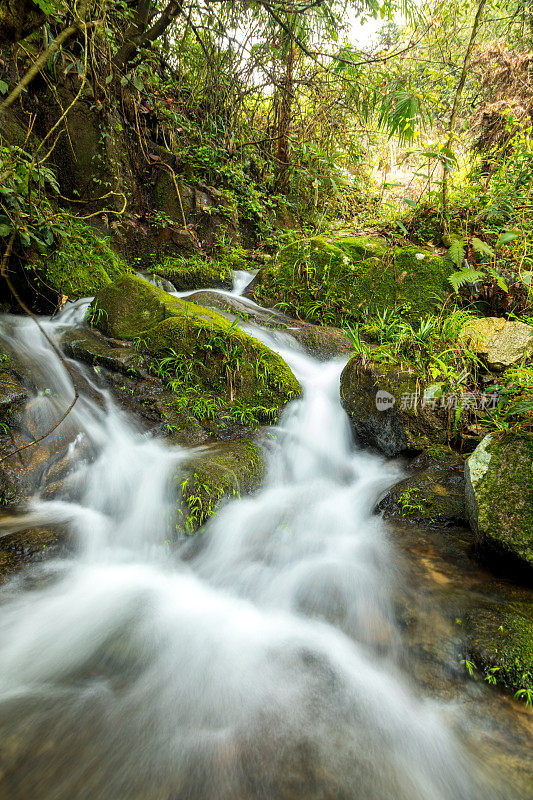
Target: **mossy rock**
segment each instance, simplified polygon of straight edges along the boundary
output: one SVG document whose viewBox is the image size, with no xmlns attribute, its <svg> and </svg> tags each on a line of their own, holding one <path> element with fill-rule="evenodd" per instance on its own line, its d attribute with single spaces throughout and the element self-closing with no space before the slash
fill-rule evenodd
<svg viewBox="0 0 533 800">
<path fill-rule="evenodd" d="M 533 574 L 533 438 L 505 438 L 489 435 L 483 439 L 466 463 L 466 502 L 468 517 L 479 547 L 488 556 L 497 559 L 500 565 L 508 560 L 511 568 L 518 563 Z"/>
<path fill-rule="evenodd" d="M 533 602 L 518 602 L 509 604 L 488 603 L 483 607 L 474 609 L 465 616 L 464 622 L 469 635 L 467 647 L 467 657 L 484 676 L 491 674 L 502 687 L 514 693 L 521 690 L 533 690 Z"/>
<path fill-rule="evenodd" d="M 464 474 L 464 461 L 459 455 L 446 448 L 441 448 L 442 452 L 438 455 L 429 456 L 424 453 L 409 465 L 414 473 L 391 488 L 377 506 L 377 511 L 383 511 L 385 517 L 398 518 L 417 525 L 427 525 L 440 528 L 467 524 L 465 505 Z"/>
<path fill-rule="evenodd" d="M 42 275 L 47 285 L 70 298 L 91 297 L 100 289 L 124 274 L 127 270 L 126 262 L 113 251 L 106 239 L 98 235 L 91 227 L 76 219 L 70 218 L 63 223 L 59 242 L 56 251 L 50 256 L 44 257 L 34 265 L 38 273 Z"/>
<path fill-rule="evenodd" d="M 216 509 L 224 498 L 237 497 L 251 492 L 259 488 L 263 480 L 265 468 L 263 457 L 259 446 L 246 439 L 236 442 L 216 444 L 203 450 L 200 454 L 185 462 L 182 466 L 183 472 L 180 476 L 179 481 L 182 501 L 178 521 L 178 530 L 188 534 L 194 533 L 209 517 L 216 513 Z"/>
<path fill-rule="evenodd" d="M 437 408 L 432 408 L 431 387 L 424 386 L 408 361 L 398 364 L 389 364 L 366 362 L 359 356 L 355 356 L 348 362 L 341 375 L 341 401 L 348 415 L 355 434 L 362 445 L 374 449 L 389 458 L 414 451 L 421 451 L 432 445 L 445 444 L 448 439 L 447 417 L 445 412 Z"/>
<path fill-rule="evenodd" d="M 321 236 L 299 241 L 281 249 L 273 264 L 263 269 L 255 293 L 256 300 L 269 305 L 283 304 L 286 309 L 299 317 L 318 324 L 340 325 L 358 320 L 370 314 L 394 308 L 400 309 L 406 318 L 415 321 L 431 313 L 441 306 L 449 292 L 447 280 L 450 268 L 441 257 L 416 247 L 388 247 L 386 241 L 378 237 L 344 237 L 333 240 Z"/>
<path fill-rule="evenodd" d="M 178 401 L 186 406 L 197 399 L 216 399 L 225 408 L 263 422 L 273 421 L 287 402 L 300 394 L 301 389 L 290 369 L 280 356 L 252 337 L 246 334 L 216 311 L 176 298 L 138 277 L 129 275 L 102 289 L 93 303 L 91 312 L 94 323 L 106 334 L 118 339 L 135 340 L 140 349 L 151 356 L 153 369 L 167 376 Z"/>
<path fill-rule="evenodd" d="M 10 356 L 0 352 L 0 420 L 5 421 L 5 417 L 16 409 L 20 408 L 28 397 L 28 392 L 21 382 L 20 377 Z"/>
<path fill-rule="evenodd" d="M 188 258 L 184 256 L 167 257 L 153 267 L 153 272 L 169 280 L 177 291 L 183 291 L 206 288 L 232 288 L 232 271 L 230 267 L 222 262 L 197 256 L 192 256 Z"/>
</svg>

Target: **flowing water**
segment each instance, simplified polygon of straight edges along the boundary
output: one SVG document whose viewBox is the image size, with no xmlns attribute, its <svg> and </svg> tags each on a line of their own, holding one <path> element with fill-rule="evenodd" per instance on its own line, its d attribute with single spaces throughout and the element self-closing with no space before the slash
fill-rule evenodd
<svg viewBox="0 0 533 800">
<path fill-rule="evenodd" d="M 303 386 L 303 396 L 289 405 L 268 440 L 268 472 L 264 487 L 253 496 L 228 502 L 197 537 L 170 546 L 175 496 L 172 479 L 189 452 L 149 437 L 121 412 L 91 369 L 74 364 L 82 390 L 74 409 L 50 438 L 66 452 L 73 466 L 64 495 L 48 500 L 37 492 L 20 521 L 4 520 L 3 530 L 54 523 L 69 527 L 74 554 L 42 563 L 2 587 L 0 614 L 0 797 L 12 800 L 278 800 L 282 798 L 348 800 L 483 800 L 513 796 L 510 790 L 499 790 L 464 737 L 460 712 L 452 705 L 421 697 L 400 669 L 402 645 L 395 620 L 394 593 L 403 578 L 383 521 L 371 513 L 379 494 L 398 478 L 398 468 L 355 448 L 339 398 L 339 377 L 344 361 L 319 362 L 304 353 L 288 335 L 247 328 L 284 357 Z M 1 329 L 4 342 L 30 367 L 35 391 L 25 419 L 29 430 L 45 431 L 67 407 L 73 393 L 71 377 L 32 321 L 25 318 L 3 317 Z M 85 304 L 79 303 L 43 325 L 52 338 L 82 319 Z"/>
</svg>

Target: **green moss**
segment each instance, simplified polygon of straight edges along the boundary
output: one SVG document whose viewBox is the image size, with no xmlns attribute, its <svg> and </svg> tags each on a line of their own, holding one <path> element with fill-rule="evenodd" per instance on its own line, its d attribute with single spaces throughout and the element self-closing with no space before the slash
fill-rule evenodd
<svg viewBox="0 0 533 800">
<path fill-rule="evenodd" d="M 189 534 L 193 533 L 214 513 L 222 498 L 239 496 L 257 489 L 261 484 L 264 474 L 264 463 L 259 447 L 248 441 L 242 441 L 216 445 L 208 453 L 204 453 L 185 464 L 186 475 L 179 480 L 182 499 L 178 522 L 178 530 Z"/>
<path fill-rule="evenodd" d="M 262 271 L 260 283 L 256 291 L 257 298 L 269 304 L 276 304 L 309 321 L 321 324 L 340 325 L 358 320 L 370 314 L 397 308 L 409 319 L 416 320 L 430 313 L 440 306 L 449 293 L 447 283 L 449 268 L 440 257 L 414 247 L 388 248 L 384 239 L 368 237 L 346 237 L 331 241 L 319 236 L 311 239 L 298 241 L 282 249 L 273 265 Z"/>
<path fill-rule="evenodd" d="M 166 278 L 173 284 L 178 291 L 184 291 L 196 289 L 225 286 L 231 287 L 231 266 L 223 261 L 204 258 L 197 256 L 179 256 L 177 257 L 167 257 L 152 267 L 151 272 Z"/>
<path fill-rule="evenodd" d="M 533 569 L 533 443 L 531 439 L 518 437 L 508 438 L 488 436 L 481 443 L 467 462 L 467 505 L 471 522 L 480 545 L 489 553 L 497 557 L 506 556 Z"/>
<path fill-rule="evenodd" d="M 493 674 L 499 684 L 514 693 L 524 689 L 533 690 L 533 603 L 514 603 L 507 605 L 490 604 L 483 608 L 473 610 L 466 616 L 465 620 L 469 633 L 468 654 L 474 664 L 484 675 Z"/>
<path fill-rule="evenodd" d="M 385 258 L 389 250 L 389 246 L 386 240 L 380 237 L 370 236 L 362 236 L 360 237 L 344 237 L 336 242 L 339 247 L 354 261 L 364 260 L 370 258 L 376 258 L 381 259 Z"/>
<path fill-rule="evenodd" d="M 112 249 L 107 240 L 97 235 L 92 228 L 75 218 L 67 218 L 62 227 L 59 244 L 56 250 L 51 256 L 43 258 L 34 266 L 44 277 L 46 283 L 58 291 L 72 298 L 93 296 L 100 289 L 126 272 L 128 266 Z"/>
<path fill-rule="evenodd" d="M 206 412 L 199 416 L 209 418 L 209 408 L 213 418 L 222 415 L 226 420 L 248 422 L 253 418 L 255 422 L 275 420 L 282 406 L 301 393 L 299 384 L 282 358 L 212 309 L 201 307 L 174 297 L 136 276 L 125 276 L 101 291 L 92 305 L 92 315 L 98 327 L 105 333 L 115 338 L 133 340 L 152 357 L 152 368 L 172 389 L 180 412 L 195 403 L 206 407 Z"/>
</svg>

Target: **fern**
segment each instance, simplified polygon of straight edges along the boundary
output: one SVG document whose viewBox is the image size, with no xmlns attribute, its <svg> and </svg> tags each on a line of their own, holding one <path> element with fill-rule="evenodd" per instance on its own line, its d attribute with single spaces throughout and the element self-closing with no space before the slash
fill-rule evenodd
<svg viewBox="0 0 533 800">
<path fill-rule="evenodd" d="M 466 253 L 465 248 L 467 242 L 463 239 L 455 239 L 452 243 L 446 254 L 446 258 L 459 270 L 461 267 L 465 258 Z"/>
<path fill-rule="evenodd" d="M 498 286 L 504 292 L 508 293 L 508 286 L 506 282 L 503 277 L 498 274 L 494 268 L 490 267 L 488 269 L 489 274 L 495 279 Z"/>
<path fill-rule="evenodd" d="M 477 237 L 473 237 L 471 241 L 472 248 L 477 258 L 478 257 L 485 258 L 483 257 L 491 258 L 494 256 L 494 252 L 492 248 L 486 243 Z"/>
<path fill-rule="evenodd" d="M 466 284 L 470 283 L 472 284 L 485 277 L 483 272 L 470 268 L 466 268 L 452 274 L 448 278 L 449 281 L 456 293 L 459 293 L 459 289 Z"/>
</svg>

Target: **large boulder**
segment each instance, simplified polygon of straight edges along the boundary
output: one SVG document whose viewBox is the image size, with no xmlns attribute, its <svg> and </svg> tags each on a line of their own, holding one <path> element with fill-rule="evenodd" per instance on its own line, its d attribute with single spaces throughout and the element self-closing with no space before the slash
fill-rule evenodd
<svg viewBox="0 0 533 800">
<path fill-rule="evenodd" d="M 262 269 L 254 293 L 256 300 L 267 305 L 282 304 L 290 313 L 313 323 L 338 325 L 359 319 L 368 314 L 400 307 L 407 318 L 415 320 L 430 313 L 440 306 L 449 292 L 447 281 L 449 268 L 441 257 L 418 247 L 392 247 L 379 237 L 351 237 L 343 236 L 336 239 L 321 237 L 297 241 L 281 249 L 273 263 Z"/>
<path fill-rule="evenodd" d="M 174 297 L 137 276 L 127 275 L 101 290 L 92 305 L 91 312 L 93 322 L 106 336 L 135 342 L 136 346 L 149 357 L 152 370 L 165 378 L 174 395 L 174 404 L 181 409 L 194 407 L 207 416 L 221 406 L 238 421 L 272 422 L 286 403 L 300 394 L 301 389 L 290 369 L 280 356 L 258 341 L 239 330 L 237 326 L 215 311 Z"/>
<path fill-rule="evenodd" d="M 490 369 L 502 370 L 522 363 L 524 359 L 530 358 L 533 354 L 533 327 L 519 321 L 511 321 L 495 317 L 488 317 L 469 320 L 461 332 L 461 338 L 474 349 L 477 354 L 485 361 Z"/>
<path fill-rule="evenodd" d="M 501 562 L 502 558 L 521 565 L 529 571 L 533 570 L 533 441 L 528 438 L 499 438 L 489 434 L 482 441 L 467 461 L 465 470 L 467 515 L 479 546 L 485 553 Z"/>
<path fill-rule="evenodd" d="M 446 444 L 448 437 L 447 412 L 439 407 L 430 387 L 423 387 L 417 374 L 407 362 L 401 365 L 369 362 L 357 355 L 348 362 L 341 375 L 341 401 L 349 417 L 354 433 L 362 445 L 376 450 L 388 457 L 423 450 L 432 445 Z"/>
</svg>

